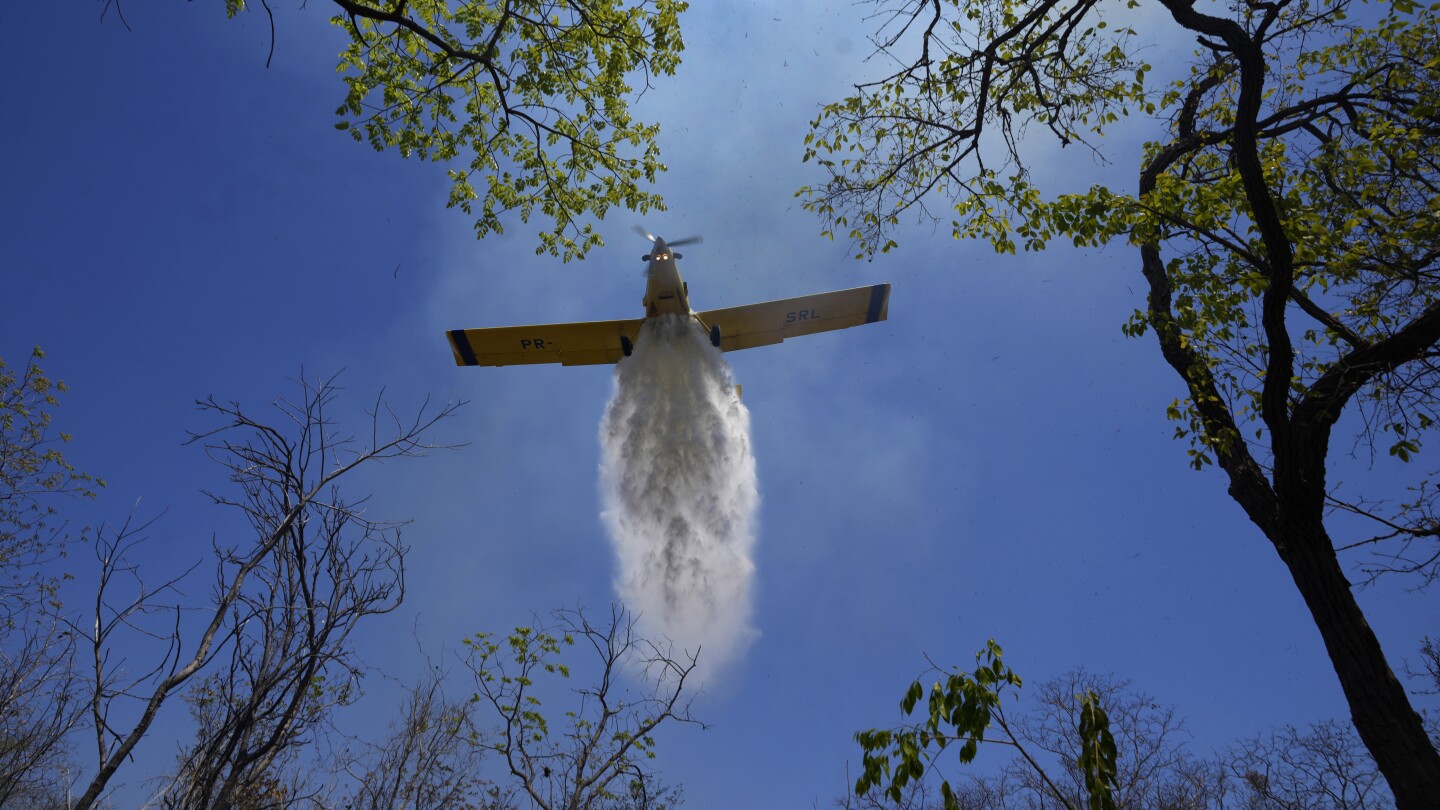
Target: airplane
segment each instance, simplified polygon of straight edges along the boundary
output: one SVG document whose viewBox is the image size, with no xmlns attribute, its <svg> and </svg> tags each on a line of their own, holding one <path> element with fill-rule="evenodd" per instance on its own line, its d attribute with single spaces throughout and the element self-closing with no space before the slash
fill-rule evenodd
<svg viewBox="0 0 1440 810">
<path fill-rule="evenodd" d="M 669 243 L 637 226 L 635 230 L 654 244 L 641 260 L 648 262 L 646 291 L 642 300 L 646 317 L 636 319 L 449 330 L 447 334 L 457 366 L 497 366 L 549 363 L 568 365 L 613 364 L 632 354 L 644 320 L 668 314 L 687 315 L 696 319 L 709 336 L 711 344 L 726 352 L 779 343 L 789 338 L 887 320 L 890 283 L 881 284 L 701 312 L 691 311 L 687 284 L 681 279 L 676 262 L 683 257 L 673 248 L 702 241 L 700 237 L 689 237 Z"/>
</svg>

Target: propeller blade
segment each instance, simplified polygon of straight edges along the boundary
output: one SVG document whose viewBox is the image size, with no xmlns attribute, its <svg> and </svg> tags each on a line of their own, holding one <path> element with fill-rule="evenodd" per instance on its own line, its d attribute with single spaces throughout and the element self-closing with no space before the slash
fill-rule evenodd
<svg viewBox="0 0 1440 810">
<path fill-rule="evenodd" d="M 645 228 L 637 224 L 637 225 L 632 226 L 632 230 L 646 239 L 651 242 L 656 242 L 656 237 L 648 232 Z"/>
<path fill-rule="evenodd" d="M 683 246 L 689 244 L 697 244 L 703 242 L 703 237 L 699 235 L 695 235 L 666 243 L 671 247 Z"/>
</svg>

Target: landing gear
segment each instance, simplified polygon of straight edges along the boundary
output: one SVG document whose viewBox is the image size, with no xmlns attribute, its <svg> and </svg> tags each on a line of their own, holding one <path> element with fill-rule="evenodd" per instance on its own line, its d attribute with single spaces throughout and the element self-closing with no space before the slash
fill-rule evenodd
<svg viewBox="0 0 1440 810">
<path fill-rule="evenodd" d="M 630 339 L 625 335 L 620 336 L 620 341 L 623 354 L 626 357 L 631 356 L 633 349 L 633 345 Z"/>
<path fill-rule="evenodd" d="M 718 324 L 711 327 L 710 332 L 710 341 L 714 347 L 719 348 L 721 347 L 721 342 L 720 329 Z"/>
</svg>

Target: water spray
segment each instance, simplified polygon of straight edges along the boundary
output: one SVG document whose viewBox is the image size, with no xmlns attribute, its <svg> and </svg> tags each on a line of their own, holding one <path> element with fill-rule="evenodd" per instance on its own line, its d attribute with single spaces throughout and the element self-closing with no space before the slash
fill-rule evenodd
<svg viewBox="0 0 1440 810">
<path fill-rule="evenodd" d="M 711 675 L 740 658 L 758 633 L 750 626 L 754 542 L 758 493 L 748 414 L 733 382 L 729 366 L 693 317 L 675 314 L 646 319 L 632 354 L 617 366 L 614 392 L 601 424 L 603 519 L 619 557 L 615 584 L 621 600 L 640 617 L 641 628 L 650 636 L 667 638 L 688 653 L 700 652 L 701 672 Z"/>
</svg>

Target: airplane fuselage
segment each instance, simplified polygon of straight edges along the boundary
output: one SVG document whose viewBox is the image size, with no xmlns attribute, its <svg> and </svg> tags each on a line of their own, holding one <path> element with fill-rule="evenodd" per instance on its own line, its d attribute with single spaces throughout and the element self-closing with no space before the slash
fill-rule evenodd
<svg viewBox="0 0 1440 810">
<path fill-rule="evenodd" d="M 649 262 L 645 295 L 642 301 L 647 317 L 654 317 L 661 314 L 674 314 L 689 315 L 691 311 L 688 301 L 688 291 L 678 271 L 676 260 L 679 256 L 672 251 L 663 239 L 656 238 L 651 253 L 645 255 Z"/>
</svg>

